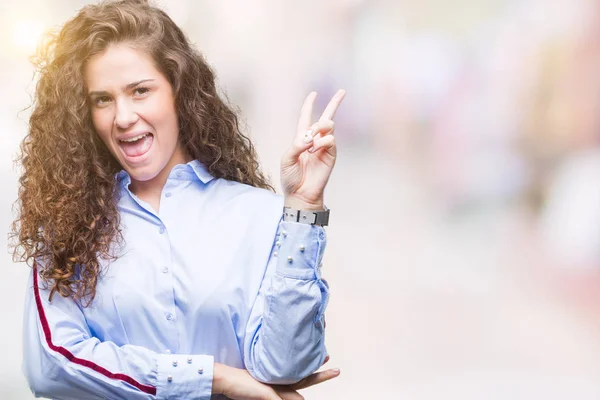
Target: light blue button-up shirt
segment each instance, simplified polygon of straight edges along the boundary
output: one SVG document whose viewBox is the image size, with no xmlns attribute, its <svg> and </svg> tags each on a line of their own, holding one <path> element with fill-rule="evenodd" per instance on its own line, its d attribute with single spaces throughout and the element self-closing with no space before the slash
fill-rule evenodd
<svg viewBox="0 0 600 400">
<path fill-rule="evenodd" d="M 45 264 L 39 259 L 29 281 L 24 316 L 24 350 L 23 369 L 34 395 L 62 399 L 217 399 L 211 394 L 214 362 L 248 370 L 256 379 L 269 383 L 293 383 L 319 369 L 326 355 L 324 340 L 324 313 L 328 298 L 328 288 L 319 271 L 327 237 L 322 227 L 281 221 L 283 198 L 271 192 L 235 182 L 213 178 L 199 161 L 195 160 L 173 168 L 163 189 L 158 213 L 129 191 L 130 177 L 124 170 L 117 175 L 120 191 L 118 206 L 121 215 L 124 244 L 115 248 L 119 258 L 112 262 L 101 260 L 104 272 L 98 280 L 96 298 L 90 307 L 82 308 L 71 299 L 56 295 L 48 302 L 49 291 L 36 273 Z"/>
</svg>

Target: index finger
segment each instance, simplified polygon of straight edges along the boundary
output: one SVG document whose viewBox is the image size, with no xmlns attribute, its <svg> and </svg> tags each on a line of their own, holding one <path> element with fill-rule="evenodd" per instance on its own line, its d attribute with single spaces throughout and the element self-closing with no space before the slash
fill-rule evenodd
<svg viewBox="0 0 600 400">
<path fill-rule="evenodd" d="M 295 384 L 291 385 L 291 388 L 295 390 L 299 390 L 307 388 L 324 382 L 339 376 L 340 372 L 339 370 L 331 369 L 314 373 L 303 379 Z"/>
<path fill-rule="evenodd" d="M 330 101 L 322 114 L 319 121 L 328 120 L 332 120 L 334 117 L 336 112 L 346 93 L 346 91 L 340 88 L 335 94 Z"/>
<path fill-rule="evenodd" d="M 313 107 L 317 94 L 317 93 L 313 91 L 308 95 L 303 104 L 300 112 L 300 116 L 298 124 L 298 131 L 304 131 L 308 129 L 311 125 Z"/>
</svg>

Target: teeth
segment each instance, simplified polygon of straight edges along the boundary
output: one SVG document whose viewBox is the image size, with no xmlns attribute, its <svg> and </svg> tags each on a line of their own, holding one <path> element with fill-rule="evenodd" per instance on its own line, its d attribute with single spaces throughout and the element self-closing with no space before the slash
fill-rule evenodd
<svg viewBox="0 0 600 400">
<path fill-rule="evenodd" d="M 129 139 L 124 139 L 120 141 L 127 142 L 133 142 L 143 138 L 149 134 L 147 133 L 140 135 L 136 137 Z"/>
</svg>

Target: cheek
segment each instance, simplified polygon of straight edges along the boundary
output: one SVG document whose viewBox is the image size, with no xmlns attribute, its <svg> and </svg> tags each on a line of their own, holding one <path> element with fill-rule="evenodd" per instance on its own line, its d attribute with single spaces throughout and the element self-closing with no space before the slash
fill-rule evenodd
<svg viewBox="0 0 600 400">
<path fill-rule="evenodd" d="M 179 128 L 178 127 L 178 117 L 173 104 L 167 100 L 164 102 L 155 102 L 152 107 L 148 109 L 148 114 L 150 120 L 153 120 L 155 128 L 167 135 L 174 140 L 177 140 Z M 168 103 L 168 107 L 164 105 Z"/>
<path fill-rule="evenodd" d="M 92 112 L 92 122 L 96 132 L 101 139 L 106 143 L 110 138 L 111 128 L 112 126 L 111 119 L 106 110 L 96 110 Z"/>
</svg>

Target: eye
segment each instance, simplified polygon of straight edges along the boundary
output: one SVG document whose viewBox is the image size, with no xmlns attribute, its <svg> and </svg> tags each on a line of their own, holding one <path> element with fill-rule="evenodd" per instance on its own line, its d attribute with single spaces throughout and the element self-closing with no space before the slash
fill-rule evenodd
<svg viewBox="0 0 600 400">
<path fill-rule="evenodd" d="M 135 96 L 140 97 L 142 97 L 150 91 L 148 88 L 144 87 L 136 87 L 133 92 Z"/>
<path fill-rule="evenodd" d="M 111 98 L 108 96 L 99 96 L 94 99 L 94 104 L 97 106 L 103 106 L 107 104 L 111 101 Z"/>
</svg>

